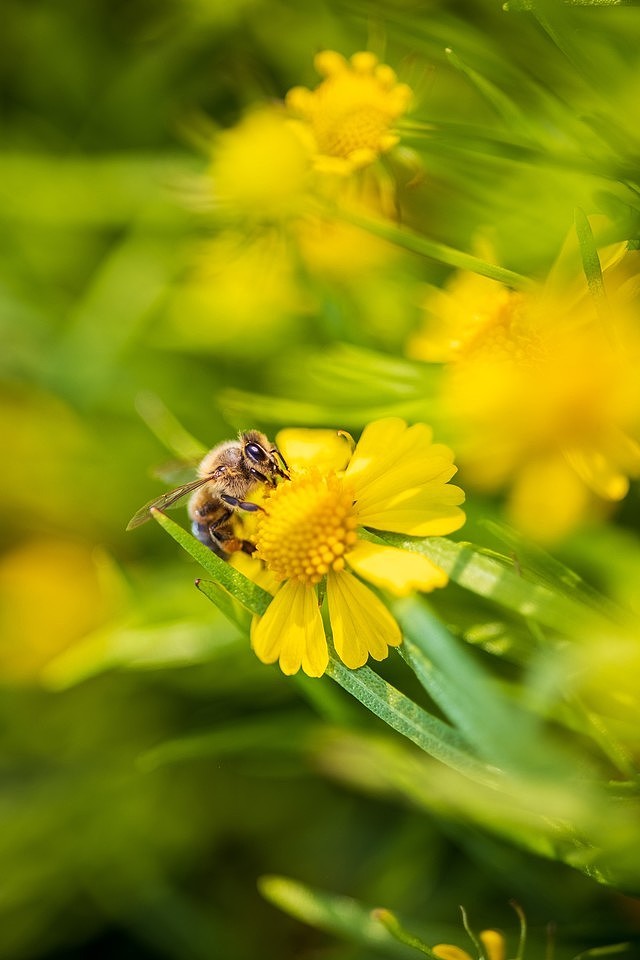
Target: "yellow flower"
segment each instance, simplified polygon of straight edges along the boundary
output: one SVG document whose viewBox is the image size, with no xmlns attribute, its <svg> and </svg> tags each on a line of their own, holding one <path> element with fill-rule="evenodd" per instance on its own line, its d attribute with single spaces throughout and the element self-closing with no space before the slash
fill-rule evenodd
<svg viewBox="0 0 640 960">
<path fill-rule="evenodd" d="M 250 241 L 242 231 L 224 231 L 193 250 L 191 273 L 176 287 L 168 301 L 157 336 L 158 342 L 168 348 L 213 352 L 217 354 L 234 356 L 261 355 L 278 349 L 283 340 L 294 336 L 299 316 L 309 311 L 310 301 L 297 282 L 289 247 L 279 232 L 274 229 L 257 232 Z"/>
<path fill-rule="evenodd" d="M 69 541 L 41 537 L 24 542 L 0 556 L 0 668 L 4 682 L 31 682 L 40 677 L 49 662 L 88 635 L 102 627 L 116 608 L 116 597 L 111 595 L 107 579 L 109 562 L 88 545 Z M 34 573 L 41 566 L 47 575 L 36 579 Z"/>
<path fill-rule="evenodd" d="M 296 132 L 295 125 L 284 113 L 272 107 L 261 107 L 250 112 L 234 127 L 222 132 L 217 138 L 213 146 L 210 172 L 216 205 L 224 212 L 254 220 L 279 220 L 297 212 L 305 196 L 311 164 L 311 158 L 302 138 Z"/>
<path fill-rule="evenodd" d="M 448 482 L 456 471 L 450 449 L 432 442 L 432 429 L 420 423 L 407 428 L 405 421 L 392 417 L 367 425 L 353 453 L 345 438 L 331 431 L 285 430 L 276 439 L 292 470 L 292 479 L 279 485 L 264 503 L 265 511 L 258 516 L 255 539 L 258 557 L 282 583 L 264 616 L 253 621 L 252 644 L 259 659 L 267 664 L 277 661 L 285 674 L 295 674 L 301 667 L 308 676 L 322 676 L 328 664 L 328 647 L 315 585 L 326 581 L 326 596 L 334 646 L 339 657 L 350 669 L 362 666 L 369 656 L 382 661 L 388 654 L 388 647 L 401 644 L 400 628 L 380 599 L 359 577 L 401 596 L 415 589 L 426 591 L 446 585 L 447 575 L 423 555 L 368 541 L 358 532 L 364 527 L 418 536 L 443 535 L 458 529 L 464 521 L 462 491 Z"/>
<path fill-rule="evenodd" d="M 323 51 L 315 57 L 315 68 L 325 79 L 313 90 L 296 86 L 286 95 L 286 104 L 290 111 L 305 123 L 315 146 L 315 165 L 317 170 L 345 175 L 369 165 L 399 142 L 399 138 L 393 129 L 396 122 L 408 109 L 412 94 L 408 85 L 398 83 L 395 72 L 389 66 L 379 63 L 375 55 L 369 52 L 357 52 L 348 61 L 336 51 Z"/>
<path fill-rule="evenodd" d="M 506 943 L 503 935 L 495 930 L 486 930 L 479 933 L 479 938 L 483 947 L 486 960 L 505 960 L 506 956 Z M 454 945 L 448 944 L 439 944 L 433 947 L 433 953 L 441 960 L 472 960 L 470 954 L 466 951 Z"/>
<path fill-rule="evenodd" d="M 596 496 L 606 501 L 620 501 L 628 491 L 630 477 L 640 473 L 640 391 L 637 373 L 640 356 L 640 338 L 629 312 L 629 296 L 637 296 L 639 254 L 614 250 L 604 273 L 609 301 L 599 305 L 586 289 L 586 281 L 559 284 L 550 282 L 532 293 L 518 293 L 498 283 L 472 274 L 458 274 L 444 291 L 438 291 L 426 304 L 432 322 L 408 345 L 411 356 L 446 363 L 441 401 L 456 430 L 460 459 L 471 481 L 487 491 L 510 487 L 509 510 L 512 520 L 525 532 L 542 540 L 552 540 L 566 533 L 592 509 Z"/>
</svg>

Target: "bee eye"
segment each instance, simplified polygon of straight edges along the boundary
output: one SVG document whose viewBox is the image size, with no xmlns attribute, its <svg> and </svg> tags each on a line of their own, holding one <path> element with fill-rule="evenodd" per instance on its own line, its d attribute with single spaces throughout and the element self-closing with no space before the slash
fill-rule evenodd
<svg viewBox="0 0 640 960">
<path fill-rule="evenodd" d="M 245 452 L 248 457 L 258 463 L 264 463 L 268 458 L 266 453 L 260 445 L 256 443 L 248 443 L 245 447 Z"/>
</svg>

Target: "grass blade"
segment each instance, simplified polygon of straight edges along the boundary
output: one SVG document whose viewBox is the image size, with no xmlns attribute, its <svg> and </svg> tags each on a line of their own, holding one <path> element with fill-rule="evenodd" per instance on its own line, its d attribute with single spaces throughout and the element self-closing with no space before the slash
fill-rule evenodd
<svg viewBox="0 0 640 960">
<path fill-rule="evenodd" d="M 252 613 L 260 615 L 264 613 L 272 599 L 271 595 L 216 555 L 166 515 L 152 508 L 151 513 L 153 517 L 178 544 L 198 562 L 215 581 Z M 207 590 L 200 581 L 199 588 L 208 596 Z"/>
<path fill-rule="evenodd" d="M 386 956 L 410 959 L 417 956 L 415 950 L 399 942 L 370 911 L 351 898 L 322 892 L 285 877 L 277 876 L 264 876 L 258 881 L 259 890 L 266 899 L 293 917 L 312 926 L 376 950 Z"/>
<path fill-rule="evenodd" d="M 500 780 L 499 771 L 488 767 L 469 752 L 462 737 L 447 724 L 427 712 L 367 667 L 350 670 L 332 656 L 326 673 L 357 699 L 368 709 L 395 730 L 410 740 L 431 756 L 472 780 L 490 786 L 495 786 Z"/>
</svg>

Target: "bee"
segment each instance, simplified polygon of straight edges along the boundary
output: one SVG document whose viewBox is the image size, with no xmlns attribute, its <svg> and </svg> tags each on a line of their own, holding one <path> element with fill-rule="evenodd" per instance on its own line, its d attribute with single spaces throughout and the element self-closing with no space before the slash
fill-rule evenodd
<svg viewBox="0 0 640 960">
<path fill-rule="evenodd" d="M 242 551 L 251 554 L 256 549 L 250 541 L 238 538 L 232 519 L 235 511 L 255 512 L 264 509 L 257 504 L 247 500 L 247 496 L 260 484 L 274 488 L 279 479 L 290 479 L 287 464 L 279 450 L 271 444 L 265 435 L 254 429 L 239 434 L 238 440 L 222 442 L 207 453 L 197 468 L 198 478 L 169 491 L 143 506 L 133 517 L 126 530 L 134 529 L 150 519 L 150 509 L 164 510 L 186 495 L 191 494 L 188 506 L 194 536 L 219 556 L 226 560 L 231 552 Z"/>
</svg>

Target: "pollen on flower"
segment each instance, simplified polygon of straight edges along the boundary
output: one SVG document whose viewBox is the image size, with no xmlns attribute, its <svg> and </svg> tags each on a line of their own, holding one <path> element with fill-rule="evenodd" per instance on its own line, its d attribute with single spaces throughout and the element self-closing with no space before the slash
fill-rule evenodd
<svg viewBox="0 0 640 960">
<path fill-rule="evenodd" d="M 331 570 L 338 572 L 344 568 L 344 556 L 357 540 L 356 528 L 357 522 L 353 507 L 353 492 L 334 473 L 324 477 L 318 470 L 311 470 L 279 486 L 271 495 L 265 505 L 265 511 L 258 519 L 255 540 L 258 556 L 277 577 L 311 585 L 317 583 Z"/>
<path fill-rule="evenodd" d="M 412 95 L 411 89 L 405 84 L 398 83 L 396 75 L 391 67 L 379 63 L 374 54 L 364 51 L 353 54 L 349 62 L 336 51 L 324 51 L 315 56 L 315 67 L 324 79 L 313 91 L 302 87 L 293 88 L 287 95 L 286 102 L 288 109 L 309 125 L 317 146 L 316 166 L 320 169 L 344 174 L 371 164 L 377 157 L 393 148 L 400 140 L 393 129 L 394 122 L 407 111 Z"/>
</svg>

